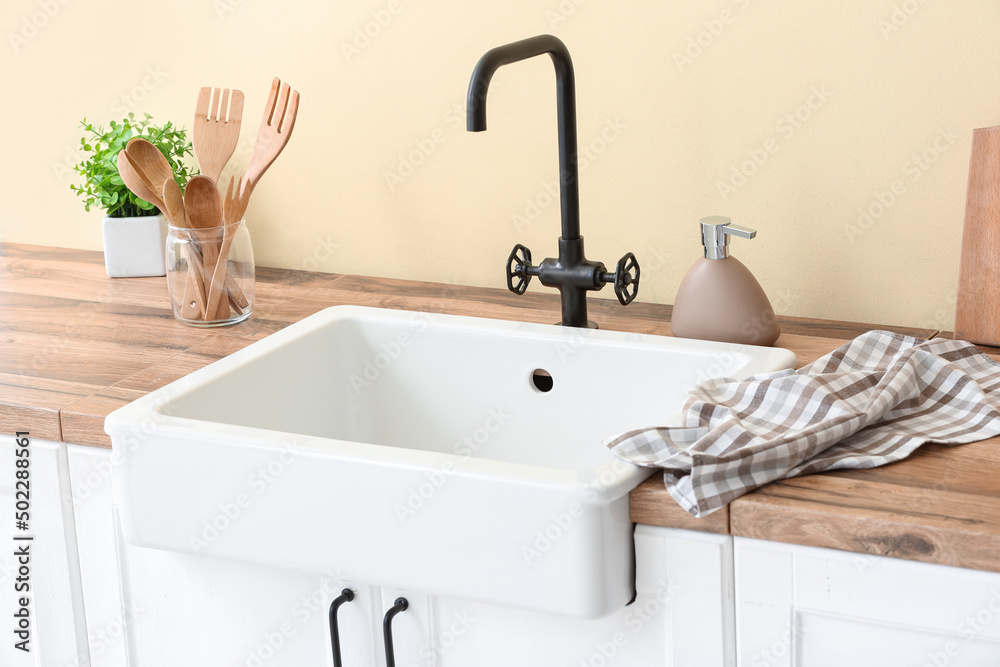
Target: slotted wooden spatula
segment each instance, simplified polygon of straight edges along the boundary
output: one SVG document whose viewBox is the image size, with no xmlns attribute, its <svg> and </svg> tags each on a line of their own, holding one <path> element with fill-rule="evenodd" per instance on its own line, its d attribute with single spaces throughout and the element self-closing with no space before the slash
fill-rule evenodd
<svg viewBox="0 0 1000 667">
<path fill-rule="evenodd" d="M 220 175 L 234 152 L 238 143 L 244 104 L 244 92 L 236 90 L 202 87 L 199 93 L 193 127 L 193 148 L 201 173 L 217 183 Z"/>
<path fill-rule="evenodd" d="M 992 346 L 1000 345 L 1000 126 L 974 130 L 971 155 L 956 307 L 955 338 Z"/>
</svg>

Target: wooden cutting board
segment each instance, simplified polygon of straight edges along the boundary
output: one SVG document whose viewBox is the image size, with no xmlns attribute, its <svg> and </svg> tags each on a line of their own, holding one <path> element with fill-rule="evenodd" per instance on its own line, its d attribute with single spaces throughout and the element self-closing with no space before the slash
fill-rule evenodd
<svg viewBox="0 0 1000 667">
<path fill-rule="evenodd" d="M 974 130 L 971 155 L 956 307 L 955 338 L 992 346 L 1000 345 L 1000 126 Z"/>
</svg>

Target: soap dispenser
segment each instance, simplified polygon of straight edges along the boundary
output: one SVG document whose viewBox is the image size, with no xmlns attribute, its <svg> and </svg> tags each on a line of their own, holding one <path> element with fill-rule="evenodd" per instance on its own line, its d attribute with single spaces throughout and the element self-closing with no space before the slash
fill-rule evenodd
<svg viewBox="0 0 1000 667">
<path fill-rule="evenodd" d="M 753 239 L 757 231 L 732 224 L 730 217 L 710 216 L 700 220 L 704 256 L 693 265 L 682 280 L 676 296 L 671 318 L 671 328 L 674 335 L 680 337 L 766 346 L 772 345 L 780 334 L 780 328 L 770 303 L 763 289 L 749 270 L 729 253 L 730 236 Z"/>
</svg>

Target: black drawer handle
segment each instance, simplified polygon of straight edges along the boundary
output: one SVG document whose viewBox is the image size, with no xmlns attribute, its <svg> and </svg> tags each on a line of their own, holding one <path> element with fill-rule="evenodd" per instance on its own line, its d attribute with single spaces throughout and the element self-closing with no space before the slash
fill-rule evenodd
<svg viewBox="0 0 1000 667">
<path fill-rule="evenodd" d="M 406 598 L 400 597 L 395 600 L 393 606 L 388 609 L 384 617 L 383 625 L 384 641 L 386 657 L 386 667 L 395 667 L 393 643 L 391 626 L 393 618 L 399 613 L 406 610 L 409 604 Z"/>
<path fill-rule="evenodd" d="M 340 636 L 337 616 L 339 608 L 344 604 L 353 600 L 355 596 L 354 592 L 350 588 L 345 588 L 340 595 L 332 601 L 329 611 L 329 622 L 333 656 L 333 663 L 334 667 L 343 667 L 340 646 Z"/>
</svg>

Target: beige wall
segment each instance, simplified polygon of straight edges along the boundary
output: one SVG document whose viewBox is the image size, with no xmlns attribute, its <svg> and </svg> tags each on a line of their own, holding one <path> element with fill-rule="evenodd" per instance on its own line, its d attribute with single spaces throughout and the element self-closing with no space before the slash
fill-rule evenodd
<svg viewBox="0 0 1000 667">
<path fill-rule="evenodd" d="M 639 299 L 670 303 L 683 273 L 699 254 L 698 218 L 722 213 L 760 230 L 757 240 L 735 244 L 735 253 L 758 275 L 780 313 L 945 328 L 952 324 L 971 129 L 1000 123 L 1000 6 L 993 0 L 947 3 L 941 0 L 797 2 L 787 0 L 487 2 L 390 0 L 283 2 L 272 0 L 159 1 L 7 0 L 2 11 L 4 93 L 1 227 L 6 241 L 100 249 L 100 213 L 87 214 L 68 187 L 79 118 L 107 120 L 130 108 L 189 125 L 198 88 L 203 85 L 238 87 L 247 93 L 246 124 L 235 167 L 245 167 L 270 79 L 277 74 L 302 92 L 302 105 L 294 136 L 255 194 L 248 217 L 259 264 L 502 287 L 504 259 L 515 242 L 526 243 L 538 259 L 555 254 L 560 212 L 545 191 L 557 174 L 553 68 L 543 59 L 501 69 L 491 90 L 488 133 L 465 133 L 463 101 L 471 69 L 485 49 L 547 31 L 567 42 L 577 67 L 580 145 L 594 147 L 581 174 L 582 224 L 590 257 L 612 264 L 626 251 L 635 250 L 645 270 Z M 414 151 L 433 144 L 433 152 L 399 182 L 388 179 Z M 858 222 L 859 210 L 871 207 L 878 217 Z M 376 36 L 354 42 L 366 28 Z"/>
</svg>

